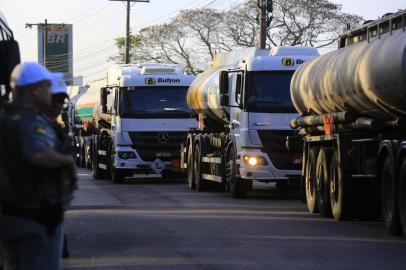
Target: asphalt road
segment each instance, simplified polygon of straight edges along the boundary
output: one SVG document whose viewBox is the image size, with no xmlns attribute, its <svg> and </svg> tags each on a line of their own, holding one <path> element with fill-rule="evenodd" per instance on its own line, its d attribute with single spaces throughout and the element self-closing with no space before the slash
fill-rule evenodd
<svg viewBox="0 0 406 270">
<path fill-rule="evenodd" d="M 307 213 L 304 204 L 289 194 L 272 191 L 252 193 L 247 199 L 231 199 L 228 194 L 216 191 L 199 193 L 188 189 L 184 181 L 142 179 L 133 179 L 122 185 L 115 185 L 108 181 L 92 180 L 89 171 L 80 169 L 80 187 L 72 209 L 67 213 L 66 226 L 69 242 L 71 257 L 64 260 L 64 269 L 169 269 L 174 270 L 213 269 L 341 269 L 406 269 L 406 238 L 389 236 L 382 222 L 338 222 Z"/>
</svg>

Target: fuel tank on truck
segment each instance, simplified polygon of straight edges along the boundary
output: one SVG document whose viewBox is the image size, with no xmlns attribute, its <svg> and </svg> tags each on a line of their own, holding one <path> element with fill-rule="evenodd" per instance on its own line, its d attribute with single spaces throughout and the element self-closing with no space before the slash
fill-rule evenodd
<svg viewBox="0 0 406 270">
<path fill-rule="evenodd" d="M 262 55 L 268 55 L 270 51 L 262 50 L 255 48 L 248 48 L 215 55 L 212 66 L 197 76 L 190 86 L 187 93 L 187 103 L 188 107 L 198 114 L 203 113 L 205 117 L 214 122 L 227 124 L 229 120 L 227 116 L 229 113 L 229 107 L 224 107 L 220 105 L 220 100 L 219 77 L 220 71 L 234 68 L 238 68 L 241 61 L 246 58 L 251 58 Z"/>
<path fill-rule="evenodd" d="M 95 108 L 100 104 L 100 89 L 105 86 L 105 80 L 101 80 L 90 83 L 86 86 L 87 89 L 85 93 L 80 96 L 76 101 L 75 106 L 76 117 L 78 117 L 84 122 L 91 122 L 94 117 L 93 113 Z"/>
<path fill-rule="evenodd" d="M 296 71 L 291 81 L 291 97 L 296 110 L 303 115 L 307 115 L 311 112 L 321 114 L 333 112 L 348 111 L 383 120 L 393 120 L 406 117 L 406 32 L 402 23 L 402 17 L 406 20 L 406 9 L 391 16 L 390 20 L 386 18 L 372 22 L 344 35 L 341 39 L 344 47 L 316 58 L 307 62 Z"/>
</svg>

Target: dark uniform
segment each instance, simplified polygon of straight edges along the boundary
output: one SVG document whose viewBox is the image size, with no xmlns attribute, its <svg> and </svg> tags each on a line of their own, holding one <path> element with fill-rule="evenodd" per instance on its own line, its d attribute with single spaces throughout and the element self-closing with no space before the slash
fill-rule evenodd
<svg viewBox="0 0 406 270">
<path fill-rule="evenodd" d="M 61 148 L 64 142 L 53 123 L 44 115 L 38 112 L 32 107 L 16 104 L 7 104 L 0 117 L 0 194 L 0 243 L 4 246 L 5 269 L 41 269 L 48 270 L 60 269 L 60 260 L 56 259 L 60 256 L 62 245 L 62 226 L 64 210 L 71 200 L 73 191 L 76 187 L 75 179 L 69 168 L 52 170 L 35 167 L 29 162 L 33 156 L 47 149 L 51 149 L 61 152 Z M 56 260 L 50 260 L 50 256 Z"/>
</svg>

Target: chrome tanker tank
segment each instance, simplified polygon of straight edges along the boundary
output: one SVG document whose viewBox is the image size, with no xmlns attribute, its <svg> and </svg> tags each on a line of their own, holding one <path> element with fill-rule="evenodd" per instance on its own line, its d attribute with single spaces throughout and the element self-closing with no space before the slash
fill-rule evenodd
<svg viewBox="0 0 406 270">
<path fill-rule="evenodd" d="M 220 105 L 219 79 L 220 71 L 238 67 L 240 62 L 244 59 L 251 58 L 262 55 L 268 55 L 270 51 L 262 50 L 255 48 L 248 48 L 220 54 L 216 55 L 213 61 L 212 66 L 204 72 L 198 75 L 196 79 L 192 83 L 189 88 L 187 94 L 187 103 L 188 107 L 198 114 L 203 113 L 205 118 L 213 122 L 222 123 L 229 123 L 227 116 L 229 112 L 229 107 L 224 107 Z"/>
<path fill-rule="evenodd" d="M 219 81 L 219 74 L 222 69 L 221 67 L 212 67 L 201 74 L 193 81 L 188 90 L 187 95 L 187 103 L 189 107 L 197 113 L 204 113 L 204 116 L 209 119 L 216 122 L 222 122 L 227 123 L 228 107 L 224 107 L 220 106 Z"/>
<path fill-rule="evenodd" d="M 402 11 L 393 15 L 390 20 L 372 22 L 355 31 L 347 33 L 341 40 L 343 48 L 318 57 L 304 64 L 295 72 L 291 84 L 291 97 L 296 110 L 303 115 L 307 115 L 313 112 L 317 114 L 346 111 L 384 120 L 392 120 L 406 117 L 406 35 L 405 26 L 402 26 L 402 18 L 406 20 L 406 12 Z"/>
</svg>

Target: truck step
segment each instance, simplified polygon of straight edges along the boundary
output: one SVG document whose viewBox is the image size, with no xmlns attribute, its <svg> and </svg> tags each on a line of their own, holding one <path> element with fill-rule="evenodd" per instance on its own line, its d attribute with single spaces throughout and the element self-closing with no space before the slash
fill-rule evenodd
<svg viewBox="0 0 406 270">
<path fill-rule="evenodd" d="M 214 175 L 208 174 L 202 174 L 202 177 L 203 179 L 212 181 L 219 182 L 221 183 L 222 181 L 222 177 Z"/>
<path fill-rule="evenodd" d="M 369 179 L 376 178 L 376 175 L 374 174 L 354 174 L 350 176 L 353 178 L 358 179 L 365 178 Z"/>
<path fill-rule="evenodd" d="M 107 170 L 107 165 L 99 163 L 98 166 L 98 167 L 102 169 Z"/>
<path fill-rule="evenodd" d="M 98 154 L 102 156 L 106 156 L 107 155 L 107 151 L 103 150 L 98 150 Z"/>
<path fill-rule="evenodd" d="M 376 142 L 379 140 L 376 138 L 366 138 L 362 139 L 355 139 L 351 140 L 351 142 L 356 143 L 365 143 L 369 142 L 373 143 L 371 142 Z"/>
<path fill-rule="evenodd" d="M 217 157 L 202 157 L 202 162 L 209 163 L 221 164 L 222 162 L 221 163 L 221 158 Z"/>
</svg>

